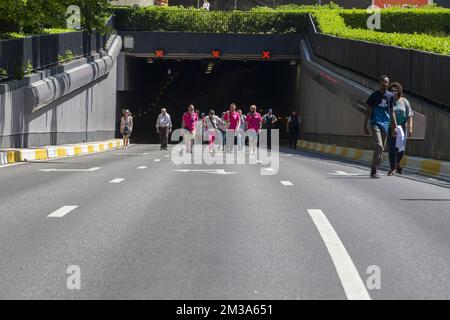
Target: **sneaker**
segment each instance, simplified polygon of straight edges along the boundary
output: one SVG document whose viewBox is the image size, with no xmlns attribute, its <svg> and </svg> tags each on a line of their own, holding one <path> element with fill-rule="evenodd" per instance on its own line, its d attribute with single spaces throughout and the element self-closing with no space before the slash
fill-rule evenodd
<svg viewBox="0 0 450 320">
<path fill-rule="evenodd" d="M 403 168 L 399 166 L 397 168 L 397 173 L 402 174 L 403 174 Z"/>
<path fill-rule="evenodd" d="M 395 170 L 393 169 L 391 169 L 388 173 L 387 175 L 390 176 L 395 176 Z"/>
<path fill-rule="evenodd" d="M 379 173 L 378 175 L 375 169 L 372 169 L 370 175 L 371 178 L 378 179 L 380 178 Z"/>
</svg>

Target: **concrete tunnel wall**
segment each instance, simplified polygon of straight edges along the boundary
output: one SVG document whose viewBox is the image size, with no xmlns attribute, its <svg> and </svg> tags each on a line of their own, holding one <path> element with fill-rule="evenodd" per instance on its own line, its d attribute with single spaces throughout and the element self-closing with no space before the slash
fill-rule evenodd
<svg viewBox="0 0 450 320">
<path fill-rule="evenodd" d="M 314 79 L 309 73 L 304 70 L 306 61 L 302 61 L 302 73 L 297 80 L 297 105 L 303 120 L 302 130 L 304 139 L 315 142 L 365 149 L 374 149 L 374 137 L 363 134 L 364 113 L 352 103 L 345 98 L 337 94 Z M 414 136 L 408 140 L 406 152 L 407 155 L 450 161 L 450 145 L 447 140 L 450 135 L 449 113 L 422 100 L 407 95 L 415 114 L 414 119 Z M 375 89 L 377 83 L 353 74 L 351 78 L 364 86 Z"/>
<path fill-rule="evenodd" d="M 94 80 L 85 79 L 87 84 L 33 111 L 38 97 L 31 94 L 33 86 L 26 86 L 0 94 L 0 148 L 37 147 L 47 145 L 57 145 L 89 141 L 104 140 L 114 138 L 116 122 L 116 96 L 117 64 L 115 58 L 110 72 Z M 99 59 L 97 63 L 103 61 Z M 52 90 L 56 96 L 56 91 Z"/>
</svg>

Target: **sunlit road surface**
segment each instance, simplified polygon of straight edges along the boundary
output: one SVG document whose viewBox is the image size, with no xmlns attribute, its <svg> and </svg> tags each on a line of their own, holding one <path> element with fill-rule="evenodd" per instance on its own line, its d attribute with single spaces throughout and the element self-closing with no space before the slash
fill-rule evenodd
<svg viewBox="0 0 450 320">
<path fill-rule="evenodd" d="M 450 192 L 448 188 L 421 181 L 383 175 L 381 180 L 369 179 L 367 168 L 304 152 L 280 148 L 278 174 L 260 175 L 261 163 L 241 165 L 174 165 L 170 151 L 160 151 L 157 145 L 135 145 L 128 149 L 70 158 L 0 168 L 0 299 L 332 299 L 450 299 Z"/>
</svg>

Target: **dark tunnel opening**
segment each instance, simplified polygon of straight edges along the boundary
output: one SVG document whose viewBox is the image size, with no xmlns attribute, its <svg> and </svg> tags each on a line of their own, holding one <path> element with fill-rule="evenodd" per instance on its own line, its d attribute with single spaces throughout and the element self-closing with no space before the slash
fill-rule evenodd
<svg viewBox="0 0 450 320">
<path fill-rule="evenodd" d="M 197 60 L 156 60 L 145 58 L 129 57 L 127 63 L 127 91 L 118 91 L 117 102 L 118 123 L 122 109 L 129 109 L 134 116 L 134 127 L 132 139 L 134 143 L 157 143 L 158 140 L 155 127 L 156 120 L 161 108 L 166 107 L 172 119 L 174 129 L 181 127 L 181 117 L 191 103 L 202 113 L 208 114 L 209 109 L 214 109 L 219 116 L 229 108 L 230 103 L 234 102 L 246 115 L 251 104 L 256 105 L 263 115 L 270 107 L 279 119 L 277 127 L 280 131 L 281 138 L 286 138 L 286 122 L 291 110 L 298 109 L 295 98 L 297 90 L 298 66 L 296 61 L 219 61 Z"/>
</svg>

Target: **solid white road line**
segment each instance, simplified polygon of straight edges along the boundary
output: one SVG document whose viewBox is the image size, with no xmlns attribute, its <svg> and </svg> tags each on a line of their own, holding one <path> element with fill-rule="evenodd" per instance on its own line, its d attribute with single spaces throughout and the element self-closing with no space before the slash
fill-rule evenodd
<svg viewBox="0 0 450 320">
<path fill-rule="evenodd" d="M 294 184 L 289 181 L 280 181 L 281 184 L 285 186 L 294 186 L 292 185 Z"/>
<path fill-rule="evenodd" d="M 349 300 L 371 300 L 370 296 L 359 274 L 348 253 L 337 234 L 321 209 L 309 209 L 307 210 L 318 230 L 325 244 L 334 264 L 343 287 L 346 295 Z"/>
<path fill-rule="evenodd" d="M 64 216 L 75 209 L 79 207 L 77 206 L 64 206 L 59 209 L 48 215 L 47 217 L 51 217 L 49 218 L 55 217 L 59 218 Z"/>
<path fill-rule="evenodd" d="M 15 163 L 0 165 L 0 168 L 10 167 L 13 166 L 22 165 L 26 163 L 27 162 L 17 162 Z"/>
<path fill-rule="evenodd" d="M 120 183 L 126 179 L 120 178 L 116 178 L 112 180 L 111 179 L 110 183 L 116 183 L 114 184 Z"/>
<path fill-rule="evenodd" d="M 147 168 L 147 166 L 139 166 L 141 167 L 137 167 L 137 169 L 142 170 Z"/>
</svg>

